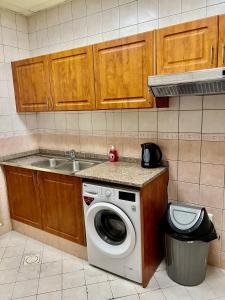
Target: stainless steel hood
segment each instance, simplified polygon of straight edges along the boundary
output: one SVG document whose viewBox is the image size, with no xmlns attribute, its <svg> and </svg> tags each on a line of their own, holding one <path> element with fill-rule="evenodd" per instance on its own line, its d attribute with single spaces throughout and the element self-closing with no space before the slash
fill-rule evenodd
<svg viewBox="0 0 225 300">
<path fill-rule="evenodd" d="M 185 96 L 190 95 L 206 95 L 221 94 L 225 94 L 225 68 L 215 68 L 213 69 L 208 69 L 197 71 L 164 75 L 150 76 L 148 78 L 148 85 L 150 89 L 155 97 Z"/>
</svg>

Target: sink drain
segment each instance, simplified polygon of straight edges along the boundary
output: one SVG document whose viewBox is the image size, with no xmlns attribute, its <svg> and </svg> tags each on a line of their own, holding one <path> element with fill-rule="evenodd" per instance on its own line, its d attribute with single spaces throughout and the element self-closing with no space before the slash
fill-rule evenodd
<svg viewBox="0 0 225 300">
<path fill-rule="evenodd" d="M 40 262 L 40 255 L 38 254 L 34 255 L 29 255 L 25 256 L 23 264 L 26 265 L 35 264 L 39 264 Z"/>
</svg>

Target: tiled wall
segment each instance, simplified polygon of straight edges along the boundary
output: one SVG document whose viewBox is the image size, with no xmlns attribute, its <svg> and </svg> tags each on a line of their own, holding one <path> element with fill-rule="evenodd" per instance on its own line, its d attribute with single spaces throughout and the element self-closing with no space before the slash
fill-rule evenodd
<svg viewBox="0 0 225 300">
<path fill-rule="evenodd" d="M 170 168 L 169 199 L 203 205 L 213 214 L 218 233 L 222 235 L 222 240 L 212 243 L 209 259 L 211 263 L 225 268 L 225 211 L 224 188 L 225 154 L 225 96 L 195 97 L 171 98 L 169 109 L 100 111 L 45 113 L 37 113 L 38 145 L 42 148 L 58 149 L 63 150 L 73 148 L 78 151 L 101 153 L 106 154 L 110 145 L 115 144 L 119 149 L 120 155 L 140 157 L 140 143 L 147 141 L 158 142 L 162 149 L 164 156 L 169 162 Z M 140 0 L 136 1 L 122 0 L 74 0 L 65 4 L 36 14 L 28 19 L 28 28 L 30 52 L 33 56 L 94 43 L 174 24 L 212 15 L 225 13 L 225 1 L 213 0 L 175 0 L 171 1 L 163 0 Z M 25 131 L 35 124 L 35 114 L 31 114 L 33 120 L 27 121 L 31 115 L 27 114 L 22 117 L 25 122 Z M 13 151 L 17 150 L 15 142 L 12 147 Z"/>
<path fill-rule="evenodd" d="M 0 10 L 0 157 L 5 155 L 14 153 L 18 151 L 30 150 L 38 147 L 33 135 L 33 130 L 36 129 L 37 122 L 36 121 L 36 114 L 17 114 L 16 112 L 13 85 L 10 61 L 24 58 L 30 55 L 29 49 L 28 32 L 27 19 L 21 15 L 15 14 L 5 10 Z M 4 226 L 0 228 L 0 234 L 6 231 L 10 228 L 10 224 L 8 214 L 8 210 L 6 192 L 3 174 L 0 169 L 0 222 L 4 222 Z"/>
</svg>

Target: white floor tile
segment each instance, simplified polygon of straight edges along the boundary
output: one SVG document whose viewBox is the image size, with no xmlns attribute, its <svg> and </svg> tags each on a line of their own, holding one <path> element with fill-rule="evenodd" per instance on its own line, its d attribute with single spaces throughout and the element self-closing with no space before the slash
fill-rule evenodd
<svg viewBox="0 0 225 300">
<path fill-rule="evenodd" d="M 62 273 L 62 262 L 60 261 L 57 261 L 53 262 L 45 263 L 41 264 L 41 269 L 40 276 L 41 278 L 50 276 L 57 275 L 61 273 Z"/>
<path fill-rule="evenodd" d="M 51 247 L 46 247 L 48 248 L 44 248 L 43 253 L 42 259 L 42 263 L 50 262 L 55 261 L 61 260 L 62 258 L 62 252 L 58 250 Z"/>
<path fill-rule="evenodd" d="M 1 247 L 3 248 L 0 248 L 0 260 L 3 256 L 6 248 L 5 247 Z"/>
<path fill-rule="evenodd" d="M 39 295 L 37 296 L 37 300 L 61 300 L 62 296 L 62 292 L 60 291 L 56 291 L 58 292 L 53 292 Z M 26 300 L 25 298 L 24 300 Z"/>
<path fill-rule="evenodd" d="M 74 272 L 79 270 L 83 270 L 84 269 L 84 265 L 82 260 L 81 259 L 77 259 L 76 258 L 72 259 L 64 259 L 63 262 L 63 273 Z"/>
<path fill-rule="evenodd" d="M 63 274 L 63 289 L 66 289 L 75 287 L 84 286 L 85 284 L 85 279 L 84 272 L 83 270 L 72 273 L 69 273 Z"/>
<path fill-rule="evenodd" d="M 206 279 L 201 285 L 194 287 L 182 287 L 171 280 L 166 273 L 164 262 L 160 265 L 147 287 L 143 288 L 139 285 L 131 282 L 118 276 L 104 271 L 90 265 L 84 260 L 75 257 L 15 232 L 12 232 L 0 237 L 0 300 L 11 300 L 11 299 L 24 300 L 106 300 L 114 298 L 118 300 L 220 300 L 225 300 L 225 270 L 208 266 Z M 24 255 L 41 254 L 42 264 L 33 264 L 24 266 L 23 261 Z"/>
<path fill-rule="evenodd" d="M 116 298 L 116 300 L 139 300 L 140 299 L 138 295 L 130 295 L 132 296 L 127 296 L 120 298 Z"/>
<path fill-rule="evenodd" d="M 36 265 L 31 265 L 23 266 L 23 265 L 19 268 L 18 273 L 17 281 L 22 281 L 34 279 L 38 279 L 40 275 L 40 264 L 34 264 Z"/>
<path fill-rule="evenodd" d="M 0 285 L 0 294 L 1 298 L 0 299 L 3 300 L 8 300 L 12 299 L 12 296 L 14 285 L 13 283 L 9 284 Z"/>
<path fill-rule="evenodd" d="M 34 296 L 25 297 L 21 298 L 17 298 L 16 300 L 36 300 L 37 299 L 36 295 Z"/>
<path fill-rule="evenodd" d="M 186 288 L 188 292 L 194 300 L 208 300 L 215 299 L 216 297 L 215 293 L 213 291 L 206 282 L 203 282 L 203 283 L 197 286 L 190 287 L 186 287 Z"/>
<path fill-rule="evenodd" d="M 150 291 L 159 289 L 159 285 L 154 276 L 153 276 L 150 281 L 147 287 L 145 288 L 144 288 L 139 284 L 135 284 L 135 287 L 138 293 L 142 293 Z"/>
<path fill-rule="evenodd" d="M 207 280 L 207 282 L 212 291 L 216 296 L 217 297 L 225 297 L 225 276 L 221 277 L 215 278 L 211 278 L 210 280 Z"/>
<path fill-rule="evenodd" d="M 9 246 L 11 247 L 7 247 L 5 250 L 3 257 L 6 258 L 20 256 L 22 256 L 24 251 L 24 247 L 22 246 Z"/>
<path fill-rule="evenodd" d="M 19 282 L 16 283 L 14 288 L 13 295 L 13 299 L 17 298 L 21 298 L 23 297 L 35 295 L 37 294 L 38 284 L 38 280 L 36 279 L 32 280 L 30 280 Z"/>
<path fill-rule="evenodd" d="M 166 300 L 166 299 L 161 290 L 158 290 L 154 291 L 150 291 L 139 295 L 140 299 L 141 300 Z"/>
<path fill-rule="evenodd" d="M 112 290 L 113 295 L 115 298 L 118 297 L 128 296 L 130 295 L 137 294 L 137 292 L 134 285 L 130 282 L 125 280 L 119 279 L 120 280 L 110 281 L 110 285 Z"/>
<path fill-rule="evenodd" d="M 103 283 L 99 283 L 90 285 L 87 286 L 88 298 L 88 300 L 92 300 L 96 299 L 101 300 L 105 300 L 112 299 L 113 296 L 112 293 L 109 282 L 101 282 Z"/>
<path fill-rule="evenodd" d="M 107 281 L 108 277 L 107 278 L 107 273 L 103 271 L 98 269 L 91 266 L 88 267 L 88 268 L 84 270 L 85 274 L 86 285 L 87 284 L 92 284 L 96 283 L 103 282 Z"/>
<path fill-rule="evenodd" d="M 57 275 L 55 276 L 54 276 L 43 278 L 40 279 L 39 282 L 38 294 L 46 293 L 55 291 L 60 290 L 61 290 L 62 284 L 62 280 L 61 275 Z"/>
<path fill-rule="evenodd" d="M 20 256 L 18 257 L 2 258 L 1 262 L 0 263 L 0 270 L 7 270 L 14 269 L 18 269 L 20 265 L 22 257 Z"/>
<path fill-rule="evenodd" d="M 159 285 L 160 288 L 164 288 L 171 287 L 177 285 L 176 283 L 169 278 L 165 270 L 161 270 L 163 271 L 159 271 L 154 274 L 154 276 Z"/>
<path fill-rule="evenodd" d="M 66 289 L 68 290 L 63 290 L 63 295 L 62 299 L 65 300 L 73 300 L 77 299 L 82 300 L 87 300 L 88 298 L 87 299 L 87 294 L 86 287 L 76 287 L 78 288 Z M 98 299 L 94 299 L 92 300 L 96 300 Z"/>
<path fill-rule="evenodd" d="M 179 299 L 186 300 L 193 300 L 185 288 L 186 287 L 180 286 L 173 286 L 175 287 L 170 287 L 162 290 L 162 291 L 165 296 L 167 300 L 181 300 Z"/>
<path fill-rule="evenodd" d="M 3 284 L 16 282 L 17 276 L 17 269 L 11 269 L 13 270 L 8 270 L 0 271 L 0 284 Z"/>
</svg>

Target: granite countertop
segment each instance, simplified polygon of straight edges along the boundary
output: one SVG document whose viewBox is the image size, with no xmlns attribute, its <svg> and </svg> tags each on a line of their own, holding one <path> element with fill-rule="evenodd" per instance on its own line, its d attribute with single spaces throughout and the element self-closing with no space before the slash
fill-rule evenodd
<svg viewBox="0 0 225 300">
<path fill-rule="evenodd" d="M 85 169 L 81 171 L 74 172 L 57 169 L 46 168 L 40 167 L 35 164 L 36 162 L 40 162 L 53 157 L 60 159 L 65 159 L 65 157 L 60 156 L 53 153 L 44 154 L 39 152 L 40 153 L 30 153 L 27 155 L 24 154 L 20 156 L 19 155 L 6 161 L 2 161 L 1 165 L 15 166 L 29 169 L 67 175 L 80 177 L 81 178 L 112 183 L 140 188 L 153 180 L 168 169 L 165 167 L 161 167 L 150 169 L 141 168 L 140 161 L 135 160 L 131 161 L 122 161 L 111 163 L 111 162 L 99 160 L 96 165 Z M 89 159 L 89 161 L 96 161 L 97 157 L 91 157 L 91 155 L 86 155 L 81 159 L 85 160 Z M 82 155 L 78 154 L 77 158 Z"/>
<path fill-rule="evenodd" d="M 165 167 L 161 167 L 150 169 L 146 169 L 141 167 L 139 163 L 125 162 L 120 161 L 115 163 L 107 162 L 102 163 L 87 169 L 77 172 L 76 176 L 83 178 L 95 180 L 100 181 L 104 181 L 109 182 L 136 187 L 142 187 L 153 180 L 168 169 Z"/>
</svg>

